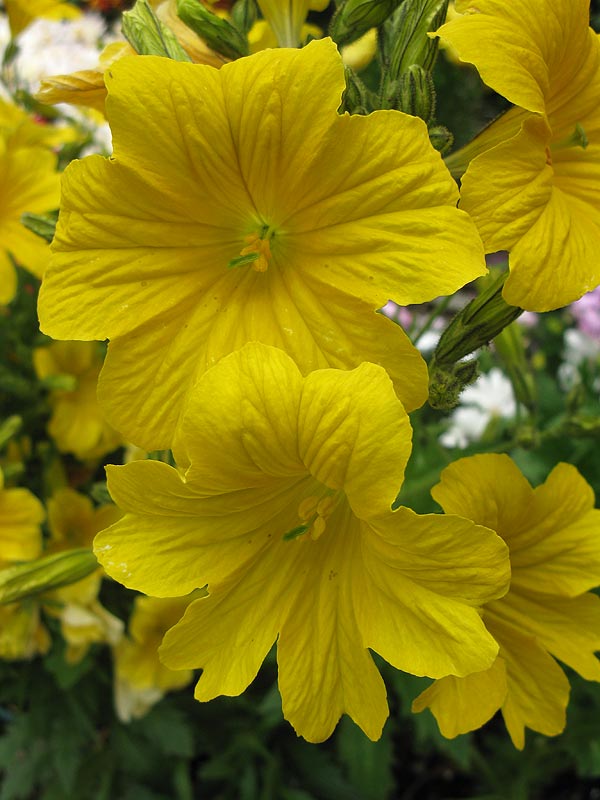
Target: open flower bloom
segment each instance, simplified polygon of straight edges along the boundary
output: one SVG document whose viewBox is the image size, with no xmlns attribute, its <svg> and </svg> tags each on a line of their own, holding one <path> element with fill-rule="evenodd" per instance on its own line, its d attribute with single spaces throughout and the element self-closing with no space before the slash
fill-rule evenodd
<svg viewBox="0 0 600 800">
<path fill-rule="evenodd" d="M 138 596 L 135 600 L 128 628 L 129 636 L 123 637 L 113 651 L 115 668 L 114 674 L 115 686 L 114 691 L 116 712 L 123 723 L 144 716 L 154 704 L 168 692 L 185 687 L 193 678 L 193 670 L 171 670 L 159 660 L 158 650 L 166 631 L 180 620 L 191 600 L 190 596 L 183 598 L 159 598 Z"/>
<path fill-rule="evenodd" d="M 13 37 L 17 35 L 39 17 L 50 19 L 71 19 L 81 15 L 81 10 L 71 3 L 60 0 L 3 0 Z"/>
<path fill-rule="evenodd" d="M 126 516 L 95 539 L 95 552 L 109 574 L 124 584 L 155 596 L 170 596 L 208 585 L 208 596 L 192 602 L 182 621 L 167 634 L 160 656 L 167 666 L 178 669 L 203 667 L 195 695 L 198 700 L 243 693 L 278 637 L 279 684 L 285 716 L 300 734 L 312 742 L 328 738 L 342 713 L 348 713 L 372 740 L 378 737 L 388 713 L 385 687 L 367 649 L 372 648 L 397 668 L 420 675 L 464 675 L 487 666 L 494 660 L 497 646 L 481 622 L 477 606 L 504 593 L 508 578 L 506 548 L 495 534 L 461 518 L 436 515 L 419 516 L 407 509 L 389 510 L 402 481 L 412 436 L 407 416 L 383 368 L 366 363 L 352 371 L 318 370 L 303 378 L 295 363 L 281 350 L 253 343 L 228 356 L 201 377 L 192 392 L 173 447 L 179 470 L 157 461 L 140 461 L 108 469 L 110 492 Z"/>
<path fill-rule="evenodd" d="M 44 594 L 46 612 L 60 619 L 61 631 L 67 645 L 65 656 L 68 663 L 75 663 L 84 657 L 91 644 L 98 643 L 117 644 L 123 633 L 123 623 L 101 606 L 97 599 L 104 571 L 99 568 L 84 579 Z M 89 498 L 68 487 L 64 487 L 55 492 L 48 502 L 48 520 L 51 535 L 46 550 L 50 554 L 77 548 L 90 547 L 96 533 L 120 518 L 121 512 L 113 504 L 94 508 Z"/>
<path fill-rule="evenodd" d="M 103 361 L 102 349 L 96 342 L 54 342 L 46 347 L 36 348 L 33 352 L 33 362 L 38 377 L 42 379 L 54 376 L 74 378 L 75 386 L 71 389 L 57 389 L 51 392 L 50 399 L 52 414 L 47 430 L 60 451 L 72 453 L 82 460 L 96 458 L 117 448 L 122 442 L 122 437 L 107 422 L 96 396 L 97 384 Z"/>
<path fill-rule="evenodd" d="M 391 375 L 401 401 L 411 410 L 428 396 L 425 364 L 400 327 L 376 312 L 391 297 L 401 303 L 421 302 L 450 292 L 485 271 L 481 243 L 470 217 L 456 208 L 457 190 L 438 153 L 431 147 L 424 122 L 392 110 L 366 116 L 337 115 L 344 84 L 343 64 L 332 41 L 322 39 L 301 50 L 270 49 L 216 68 L 151 57 L 122 59 L 109 70 L 107 111 L 113 132 L 114 156 L 109 160 L 96 155 L 70 164 L 64 175 L 61 213 L 54 244 L 53 266 L 42 289 L 39 306 L 43 329 L 56 339 L 111 339 L 98 393 L 109 419 L 130 441 L 149 450 L 169 447 L 185 396 L 196 376 L 224 355 L 253 340 L 284 348 L 305 373 L 322 367 L 351 368 L 364 361 L 383 364 Z"/>
<path fill-rule="evenodd" d="M 0 304 L 9 302 L 14 296 L 16 289 L 16 277 L 12 258 L 40 278 L 50 258 L 49 246 L 46 242 L 23 226 L 21 222 L 21 215 L 26 212 L 43 213 L 58 207 L 60 194 L 60 179 L 56 169 L 56 156 L 44 147 L 21 147 L 13 137 L 10 129 L 0 129 Z"/>
<path fill-rule="evenodd" d="M 460 515 L 497 531 L 509 547 L 512 575 L 509 594 L 484 606 L 483 621 L 500 645 L 499 657 L 489 670 L 463 678 L 446 677 L 436 682 L 413 702 L 414 712 L 430 707 L 444 736 L 452 737 L 481 726 L 500 708 L 510 735 L 517 748 L 523 748 L 526 727 L 551 736 L 563 731 L 570 683 L 554 658 L 559 659 L 587 679 L 600 681 L 600 663 L 594 653 L 600 648 L 600 598 L 587 590 L 600 584 L 600 510 L 595 510 L 593 490 L 572 465 L 558 464 L 543 485 L 533 489 L 510 458 L 504 455 L 481 455 L 456 461 L 443 471 L 441 481 L 431 492 L 446 512 Z"/>
<path fill-rule="evenodd" d="M 0 468 L 0 567 L 5 566 L 13 562 L 32 560 L 41 555 L 42 545 L 42 539 L 41 524 L 46 516 L 41 502 L 26 488 L 5 488 L 3 472 Z"/>
<path fill-rule="evenodd" d="M 437 34 L 459 52 L 461 60 L 474 64 L 485 82 L 517 106 L 489 126 L 468 146 L 447 159 L 448 166 L 458 175 L 462 174 L 461 206 L 473 216 L 488 252 L 510 250 L 510 274 L 503 292 L 508 303 L 538 312 L 564 306 L 600 284 L 600 39 L 589 26 L 589 0 L 518 0 L 508 3 L 501 0 L 462 0 L 456 7 L 467 12 L 441 27 Z"/>
</svg>

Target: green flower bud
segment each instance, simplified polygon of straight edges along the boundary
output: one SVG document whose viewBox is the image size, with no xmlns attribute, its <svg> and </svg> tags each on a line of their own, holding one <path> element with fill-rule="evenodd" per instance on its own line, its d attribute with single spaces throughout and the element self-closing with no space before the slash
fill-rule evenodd
<svg viewBox="0 0 600 800">
<path fill-rule="evenodd" d="M 138 54 L 166 56 L 174 60 L 187 62 L 192 61 L 170 29 L 165 26 L 157 17 L 147 0 L 138 0 L 132 10 L 123 13 L 122 22 L 123 34 Z"/>
<path fill-rule="evenodd" d="M 329 33 L 336 43 L 340 45 L 347 44 L 357 39 L 370 29 L 381 25 L 403 0 L 345 0 L 338 8 L 331 21 Z"/>
<path fill-rule="evenodd" d="M 0 570 L 0 605 L 13 602 L 38 595 L 44 592 L 77 582 L 93 572 L 98 568 L 98 563 L 92 551 L 88 549 L 75 549 L 47 556 Z"/>
<path fill-rule="evenodd" d="M 177 0 L 177 11 L 179 18 L 214 50 L 230 59 L 234 59 L 248 55 L 249 51 L 247 38 L 239 30 L 226 20 L 220 17 L 205 7 L 197 0 Z"/>
<path fill-rule="evenodd" d="M 431 120 L 435 112 L 435 89 L 431 75 L 418 65 L 413 65 L 400 77 L 398 98 L 396 108 L 401 111 L 422 118 L 426 123 Z"/>
<path fill-rule="evenodd" d="M 434 354 L 434 359 L 438 365 L 451 365 L 488 343 L 513 321 L 521 315 L 523 309 L 508 305 L 502 297 L 502 291 L 508 272 L 503 272 L 495 279 L 453 319 L 442 335 Z"/>
<path fill-rule="evenodd" d="M 440 366 L 432 360 L 429 366 L 429 395 L 428 402 L 431 407 L 441 410 L 450 410 L 458 404 L 460 395 L 464 388 L 475 380 L 479 372 L 477 360 L 472 360 L 446 366 Z"/>
<path fill-rule="evenodd" d="M 448 5 L 448 0 L 405 0 L 383 26 L 380 38 L 381 58 L 392 79 L 397 79 L 413 65 L 418 65 L 428 72 L 432 70 L 437 55 L 438 39 L 427 36 L 429 32 L 435 31 L 444 21 Z"/>
<path fill-rule="evenodd" d="M 444 126 L 440 125 L 429 127 L 429 136 L 431 144 L 436 150 L 442 154 L 446 152 L 452 147 L 454 140 L 453 134 Z"/>
<path fill-rule="evenodd" d="M 373 105 L 372 94 L 356 74 L 350 67 L 345 66 L 346 88 L 342 96 L 342 101 L 339 111 L 342 112 L 346 111 L 351 114 L 366 114 L 373 109 Z"/>
<path fill-rule="evenodd" d="M 242 34 L 246 35 L 252 27 L 256 21 L 258 16 L 258 12 L 256 0 L 237 0 L 232 9 L 231 14 L 231 19 L 233 24 Z"/>
</svg>

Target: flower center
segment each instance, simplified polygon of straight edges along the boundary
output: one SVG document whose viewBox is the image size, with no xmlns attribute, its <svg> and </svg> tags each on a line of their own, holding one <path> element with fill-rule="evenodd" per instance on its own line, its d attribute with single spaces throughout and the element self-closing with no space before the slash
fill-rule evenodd
<svg viewBox="0 0 600 800">
<path fill-rule="evenodd" d="M 228 264 L 228 268 L 242 267 L 250 264 L 254 270 L 258 272 L 266 272 L 272 256 L 271 252 L 270 241 L 275 234 L 268 225 L 264 225 L 258 230 L 243 238 L 246 245 L 240 252 L 240 255 L 232 259 Z"/>
<path fill-rule="evenodd" d="M 308 533 L 311 539 L 316 540 L 320 538 L 326 529 L 326 522 L 336 506 L 340 497 L 341 492 L 330 492 L 320 497 L 312 495 L 302 500 L 298 507 L 298 516 L 303 523 L 282 536 L 284 540 L 291 540 Z"/>
</svg>

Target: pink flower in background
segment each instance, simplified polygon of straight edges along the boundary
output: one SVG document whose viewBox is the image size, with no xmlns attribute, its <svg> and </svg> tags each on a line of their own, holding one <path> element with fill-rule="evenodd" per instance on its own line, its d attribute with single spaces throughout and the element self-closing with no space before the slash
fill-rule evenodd
<svg viewBox="0 0 600 800">
<path fill-rule="evenodd" d="M 578 327 L 582 332 L 595 339 L 600 339 L 600 287 L 586 294 L 579 300 L 570 306 L 570 310 L 577 323 Z"/>
</svg>

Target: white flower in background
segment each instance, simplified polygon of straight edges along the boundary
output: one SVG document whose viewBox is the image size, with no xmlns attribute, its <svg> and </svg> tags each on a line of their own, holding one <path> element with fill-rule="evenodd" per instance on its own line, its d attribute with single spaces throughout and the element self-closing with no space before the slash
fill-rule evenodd
<svg viewBox="0 0 600 800">
<path fill-rule="evenodd" d="M 107 33 L 104 21 L 100 14 L 86 13 L 74 20 L 54 20 L 39 18 L 26 28 L 17 38 L 19 52 L 11 67 L 16 82 L 33 93 L 37 90 L 41 79 L 50 75 L 71 73 L 78 70 L 93 69 L 97 64 L 100 49 L 113 37 Z"/>
<path fill-rule="evenodd" d="M 460 406 L 452 414 L 449 419 L 450 427 L 440 438 L 441 444 L 446 447 L 453 447 L 464 448 L 481 437 L 490 422 L 494 418 L 512 419 L 516 413 L 516 403 L 511 383 L 499 368 L 492 368 L 489 373 L 481 375 L 472 385 L 467 387 L 462 393 Z"/>
<path fill-rule="evenodd" d="M 581 382 L 580 368 L 586 363 L 592 365 L 600 360 L 600 340 L 581 329 L 572 328 L 565 331 L 564 336 L 563 362 L 558 369 L 558 382 L 563 391 L 568 392 Z"/>
<path fill-rule="evenodd" d="M 64 74 L 95 68 L 98 62 L 99 53 L 104 46 L 123 37 L 107 29 L 103 17 L 99 14 L 90 12 L 69 20 L 55 20 L 38 18 L 17 37 L 18 54 L 10 64 L 7 74 L 11 90 L 23 89 L 32 94 L 36 92 L 42 79 L 51 75 Z M 87 109 L 81 109 L 64 104 L 54 107 L 67 118 L 89 133 L 92 142 L 82 151 L 81 156 L 99 152 L 105 154 L 113 152 L 110 127 L 100 115 Z M 7 18 L 3 15 L 0 19 L 0 59 L 10 39 Z"/>
</svg>

